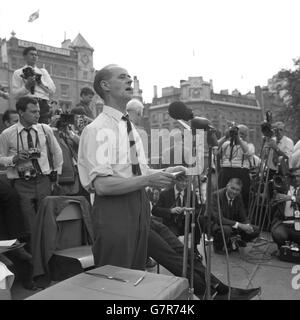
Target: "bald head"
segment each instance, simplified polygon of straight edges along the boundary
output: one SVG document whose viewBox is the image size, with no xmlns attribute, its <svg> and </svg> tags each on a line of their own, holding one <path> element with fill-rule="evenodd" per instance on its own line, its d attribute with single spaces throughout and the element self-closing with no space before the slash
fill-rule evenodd
<svg viewBox="0 0 300 320">
<path fill-rule="evenodd" d="M 144 107 L 142 103 L 142 102 L 137 99 L 133 99 L 131 100 L 127 103 L 127 104 L 126 108 L 127 112 L 131 111 L 135 112 L 140 115 L 142 115 Z"/>
<path fill-rule="evenodd" d="M 112 70 L 117 67 L 119 67 L 119 66 L 115 64 L 111 64 L 106 66 L 97 72 L 95 77 L 93 86 L 96 93 L 103 99 L 104 99 L 104 92 L 101 86 L 101 82 L 104 81 L 111 79 L 112 74 Z"/>
<path fill-rule="evenodd" d="M 126 106 L 126 111 L 128 112 L 130 120 L 136 125 L 140 125 L 142 119 L 144 106 L 143 106 L 142 102 L 137 99 L 133 99 L 129 101 Z"/>
<path fill-rule="evenodd" d="M 239 125 L 238 126 L 239 130 L 239 134 L 242 139 L 245 140 L 246 140 L 247 136 L 248 138 L 249 128 L 245 125 L 241 124 Z"/>
</svg>

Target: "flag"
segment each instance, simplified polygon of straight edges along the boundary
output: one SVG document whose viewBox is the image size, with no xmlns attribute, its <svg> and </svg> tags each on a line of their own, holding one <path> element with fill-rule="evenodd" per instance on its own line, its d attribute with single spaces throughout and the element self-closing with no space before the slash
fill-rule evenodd
<svg viewBox="0 0 300 320">
<path fill-rule="evenodd" d="M 28 22 L 32 22 L 38 18 L 39 16 L 39 10 L 37 10 L 37 11 L 30 15 L 29 18 Z"/>
</svg>

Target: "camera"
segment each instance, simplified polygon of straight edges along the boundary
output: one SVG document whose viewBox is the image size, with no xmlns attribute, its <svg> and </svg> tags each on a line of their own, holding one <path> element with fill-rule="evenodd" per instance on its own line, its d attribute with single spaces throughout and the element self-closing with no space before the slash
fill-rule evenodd
<svg viewBox="0 0 300 320">
<path fill-rule="evenodd" d="M 274 136 L 274 130 L 272 128 L 272 113 L 269 111 L 267 111 L 266 114 L 266 119 L 261 125 L 261 129 L 262 133 L 265 137 L 270 138 Z"/>
<path fill-rule="evenodd" d="M 41 84 L 41 76 L 43 75 L 35 73 L 34 69 L 30 66 L 22 69 L 23 75 L 22 73 L 21 77 L 26 80 L 27 79 L 30 77 L 33 77 L 37 84 Z M 34 94 L 35 90 L 35 86 L 33 86 L 30 88 L 31 94 Z"/>
<path fill-rule="evenodd" d="M 70 125 L 76 124 L 75 123 L 75 114 L 68 113 L 64 113 L 58 110 L 56 110 L 55 114 L 60 116 L 55 126 L 57 129 L 61 129 L 61 130 L 65 129 Z"/>
<path fill-rule="evenodd" d="M 32 148 L 28 150 L 28 159 L 30 160 L 37 159 L 41 157 L 41 152 L 36 148 Z"/>
<path fill-rule="evenodd" d="M 25 180 L 27 181 L 31 179 L 31 178 L 35 178 L 37 176 L 37 172 L 36 172 L 35 168 L 31 167 L 23 167 L 19 166 L 18 169 L 18 173 L 20 178 Z"/>
<path fill-rule="evenodd" d="M 235 145 L 237 144 L 237 140 L 239 129 L 235 122 L 233 122 L 229 128 L 230 145 L 231 146 Z"/>
<path fill-rule="evenodd" d="M 51 182 L 56 182 L 57 180 L 57 171 L 51 171 L 49 175 L 48 176 Z"/>
</svg>

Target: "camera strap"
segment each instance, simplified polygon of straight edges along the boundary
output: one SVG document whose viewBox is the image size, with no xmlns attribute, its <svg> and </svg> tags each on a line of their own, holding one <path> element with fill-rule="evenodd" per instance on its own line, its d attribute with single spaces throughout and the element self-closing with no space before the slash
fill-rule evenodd
<svg viewBox="0 0 300 320">
<path fill-rule="evenodd" d="M 47 153 L 48 160 L 50 169 L 52 171 L 54 171 L 53 159 L 53 155 L 51 151 L 49 139 L 47 134 L 46 133 L 43 125 L 41 125 L 45 136 L 46 141 Z"/>
</svg>

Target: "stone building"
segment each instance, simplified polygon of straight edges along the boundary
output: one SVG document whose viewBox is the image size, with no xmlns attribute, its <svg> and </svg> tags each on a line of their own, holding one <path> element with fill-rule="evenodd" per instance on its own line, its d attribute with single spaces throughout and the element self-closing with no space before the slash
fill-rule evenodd
<svg viewBox="0 0 300 320">
<path fill-rule="evenodd" d="M 174 128 L 183 128 L 177 121 L 171 118 L 168 113 L 168 107 L 171 102 L 180 100 L 185 103 L 187 107 L 192 109 L 194 116 L 204 117 L 210 120 L 215 128 L 223 135 L 225 131 L 232 122 L 239 124 L 244 124 L 248 126 L 250 130 L 249 135 L 249 140 L 256 146 L 256 153 L 260 153 L 261 135 L 260 125 L 263 119 L 262 110 L 256 98 L 255 94 L 249 93 L 246 95 L 241 95 L 236 89 L 230 95 L 227 90 L 222 90 L 220 94 L 213 91 L 213 85 L 212 81 L 204 81 L 202 77 L 189 77 L 188 80 L 180 80 L 180 88 L 174 87 L 162 88 L 162 96 L 158 98 L 156 85 L 154 88 L 154 95 L 152 104 L 148 106 L 147 114 L 149 121 L 149 125 L 151 129 L 164 128 L 171 130 Z"/>
<path fill-rule="evenodd" d="M 0 86 L 4 87 L 9 92 L 11 92 L 11 80 L 14 71 L 25 65 L 22 53 L 25 47 L 32 46 L 37 48 L 39 55 L 37 66 L 46 68 L 53 80 L 56 86 L 56 91 L 52 99 L 57 101 L 63 110 L 68 110 L 80 101 L 80 88 L 87 86 L 93 88 L 94 71 L 93 62 L 93 49 L 80 33 L 77 36 L 73 41 L 67 39 L 62 42 L 61 47 L 55 47 L 44 44 L 35 43 L 17 38 L 13 31 L 9 40 L 4 39 L 0 39 L 1 50 L 0 61 Z M 0 113 L 3 113 L 6 109 L 15 107 L 15 100 L 11 95 L 9 100 L 0 99 Z M 95 104 L 99 103 L 95 94 Z"/>
</svg>

